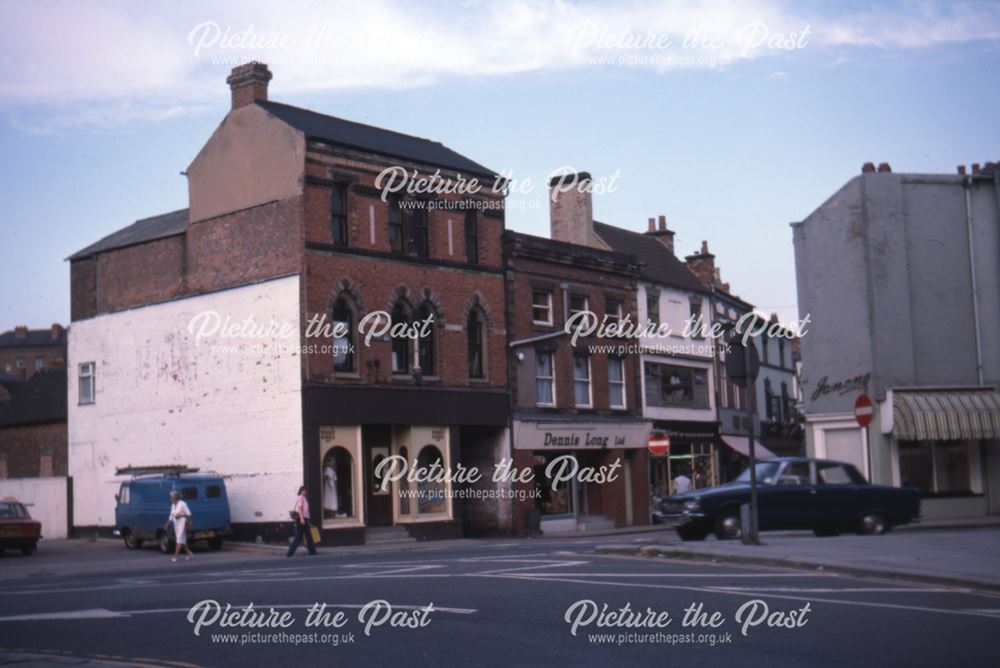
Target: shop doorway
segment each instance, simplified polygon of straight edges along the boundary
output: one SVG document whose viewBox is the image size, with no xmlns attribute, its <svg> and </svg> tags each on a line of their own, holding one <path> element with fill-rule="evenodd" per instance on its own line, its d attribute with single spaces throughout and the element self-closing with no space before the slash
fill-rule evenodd
<svg viewBox="0 0 1000 668">
<path fill-rule="evenodd" d="M 654 494 L 668 496 L 675 493 L 675 479 L 682 474 L 690 480 L 690 489 L 696 489 L 719 485 L 718 469 L 715 445 L 709 442 L 693 442 L 695 443 L 672 445 L 669 455 L 651 457 L 651 482 Z"/>
<path fill-rule="evenodd" d="M 390 455 L 391 432 L 389 425 L 374 425 L 362 427 L 362 454 L 364 462 L 366 517 L 365 525 L 369 527 L 391 526 L 393 522 L 392 511 L 392 486 L 388 483 L 383 491 L 382 478 L 376 475 L 378 464 Z"/>
</svg>

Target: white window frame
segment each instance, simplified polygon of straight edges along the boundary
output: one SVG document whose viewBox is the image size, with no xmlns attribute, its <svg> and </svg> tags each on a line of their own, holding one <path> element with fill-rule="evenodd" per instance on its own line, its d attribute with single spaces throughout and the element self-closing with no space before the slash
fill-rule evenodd
<svg viewBox="0 0 1000 668">
<path fill-rule="evenodd" d="M 593 408 L 593 385 L 592 376 L 591 359 L 589 355 L 577 354 L 573 354 L 573 384 L 574 388 L 573 395 L 575 408 Z M 577 394 L 576 392 L 577 384 L 585 381 L 587 385 L 587 393 L 588 399 L 586 404 L 577 403 Z M 576 373 L 577 368 L 576 361 L 580 358 L 585 358 L 587 375 L 585 379 L 578 379 Z"/>
<path fill-rule="evenodd" d="M 532 318 L 533 324 L 551 326 L 553 323 L 553 294 L 551 290 L 539 289 L 532 289 Z M 539 320 L 535 318 L 535 309 L 544 308 L 547 312 L 548 316 L 546 320 Z M 546 295 L 546 305 L 541 305 L 536 303 L 535 296 L 540 293 Z"/>
<path fill-rule="evenodd" d="M 88 362 L 84 363 L 80 363 L 78 367 L 78 405 L 91 405 L 96 403 L 96 366 L 94 362 Z M 89 400 L 84 401 L 84 395 L 82 388 L 85 380 L 89 387 Z"/>
<path fill-rule="evenodd" d="M 569 309 L 569 316 L 571 317 L 577 313 L 589 311 L 589 297 L 585 295 L 577 294 L 570 294 L 568 301 Z M 573 309 L 572 302 L 574 297 L 583 299 L 583 309 Z"/>
<path fill-rule="evenodd" d="M 535 373 L 536 391 L 535 402 L 537 406 L 554 406 L 557 404 L 556 387 L 555 353 L 551 351 L 537 351 L 535 354 Z M 537 384 L 540 379 L 546 379 L 550 382 L 551 388 L 551 402 L 545 402 L 541 401 L 537 391 Z M 548 355 L 550 358 L 550 376 L 540 376 L 538 359 L 540 355 Z"/>
<path fill-rule="evenodd" d="M 609 404 L 609 408 L 622 410 L 627 409 L 626 379 L 624 358 L 618 357 L 608 357 L 608 375 L 609 391 L 608 396 Z M 612 380 L 610 372 L 612 361 L 616 362 L 620 365 L 621 377 L 620 381 Z M 619 385 L 621 389 L 621 396 L 622 402 L 619 404 L 612 403 L 612 396 L 611 387 L 614 385 Z"/>
</svg>

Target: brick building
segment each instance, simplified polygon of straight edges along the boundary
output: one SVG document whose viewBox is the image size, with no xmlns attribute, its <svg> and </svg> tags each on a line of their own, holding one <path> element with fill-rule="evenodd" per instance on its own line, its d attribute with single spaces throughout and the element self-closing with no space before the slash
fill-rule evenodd
<svg viewBox="0 0 1000 668">
<path fill-rule="evenodd" d="M 0 334 L 0 371 L 3 375 L 21 380 L 29 379 L 38 371 L 49 368 L 65 366 L 67 334 L 62 325 L 57 323 L 46 329 L 29 329 L 25 326 L 19 326 Z"/>
<path fill-rule="evenodd" d="M 25 381 L 8 378 L 0 380 L 0 479 L 63 476 L 67 475 L 67 376 L 65 367 L 40 370 Z"/>
<path fill-rule="evenodd" d="M 236 532 L 247 537 L 284 538 L 296 487 L 307 485 L 314 519 L 328 542 L 359 543 L 383 528 L 419 538 L 511 530 L 510 504 L 476 499 L 471 486 L 490 486 L 491 469 L 509 447 L 503 256 L 503 197 L 492 171 L 437 143 L 267 100 L 271 73 L 264 64 L 253 63 L 235 68 L 229 78 L 233 108 L 188 167 L 189 207 L 136 222 L 71 256 L 73 334 L 69 351 L 70 369 L 79 379 L 70 389 L 70 470 L 76 484 L 75 525 L 102 531 L 112 527 L 117 466 L 175 463 L 215 470 L 227 477 Z M 383 488 L 375 464 L 393 455 L 425 467 L 479 466 L 484 483 L 395 481 Z M 481 186 L 430 193 L 416 186 L 434 181 Z M 398 178 L 405 172 L 405 188 L 386 197 L 386 175 Z"/>
<path fill-rule="evenodd" d="M 531 510 L 539 511 L 542 532 L 584 530 L 605 526 L 624 526 L 649 523 L 648 452 L 645 445 L 652 425 L 642 419 L 637 356 L 631 339 L 586 335 L 574 342 L 564 326 L 588 311 L 596 322 L 617 322 L 626 317 L 635 322 L 634 295 L 640 267 L 634 257 L 567 242 L 508 232 L 506 236 L 508 320 L 511 337 L 511 385 L 513 412 L 513 464 L 519 470 L 533 470 L 533 481 L 518 485 L 517 517 L 519 529 L 532 529 Z M 553 202 L 553 235 L 559 234 L 560 212 L 572 207 L 568 200 L 578 193 L 557 193 Z M 566 480 L 573 469 L 610 472 L 613 481 L 588 482 L 583 474 Z"/>
</svg>

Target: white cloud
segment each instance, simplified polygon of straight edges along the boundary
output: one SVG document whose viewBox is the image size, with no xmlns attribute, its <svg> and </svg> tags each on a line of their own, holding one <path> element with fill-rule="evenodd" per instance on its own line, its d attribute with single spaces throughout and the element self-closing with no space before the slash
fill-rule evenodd
<svg viewBox="0 0 1000 668">
<path fill-rule="evenodd" d="M 1000 8 L 994 6 L 910 4 L 848 16 L 823 17 L 810 10 L 765 0 L 717 3 L 696 0 L 617 4 L 517 1 L 501 3 L 467 0 L 458 5 L 420 7 L 397 0 L 369 0 L 364 3 L 315 1 L 288 6 L 267 2 L 230 0 L 206 6 L 178 2 L 153 13 L 148 5 L 126 3 L 7 4 L 0 34 L 0 58 L 6 74 L 0 81 L 0 105 L 9 109 L 46 108 L 54 112 L 42 125 L 106 125 L 194 112 L 224 98 L 224 76 L 233 65 L 251 59 L 267 61 L 276 75 L 274 87 L 283 93 L 366 87 L 393 88 L 429 85 L 451 77 L 487 77 L 534 71 L 623 66 L 662 72 L 719 65 L 789 53 L 787 46 L 807 49 L 865 47 L 916 48 L 940 43 L 1000 39 Z M 684 44 L 695 33 L 700 40 Z"/>
</svg>

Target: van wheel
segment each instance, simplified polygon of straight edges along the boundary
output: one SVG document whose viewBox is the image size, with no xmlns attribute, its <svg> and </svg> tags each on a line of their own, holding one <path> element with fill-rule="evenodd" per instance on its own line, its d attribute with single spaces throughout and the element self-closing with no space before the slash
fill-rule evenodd
<svg viewBox="0 0 1000 668">
<path fill-rule="evenodd" d="M 221 549 L 223 543 L 223 539 L 216 537 L 217 538 L 212 538 L 208 540 L 208 546 L 209 550 L 214 551 Z"/>
<path fill-rule="evenodd" d="M 737 539 L 741 537 L 742 533 L 740 514 L 738 509 L 732 508 L 722 512 L 717 518 L 715 522 L 715 529 L 714 533 L 719 540 Z"/>
<path fill-rule="evenodd" d="M 173 542 L 170 538 L 169 533 L 165 531 L 161 531 L 158 539 L 160 551 L 165 554 L 169 554 L 173 552 L 172 546 L 172 542 Z"/>
<path fill-rule="evenodd" d="M 133 532 L 126 530 L 123 535 L 123 540 L 127 549 L 134 550 L 141 548 L 144 541 L 137 538 Z"/>
</svg>

